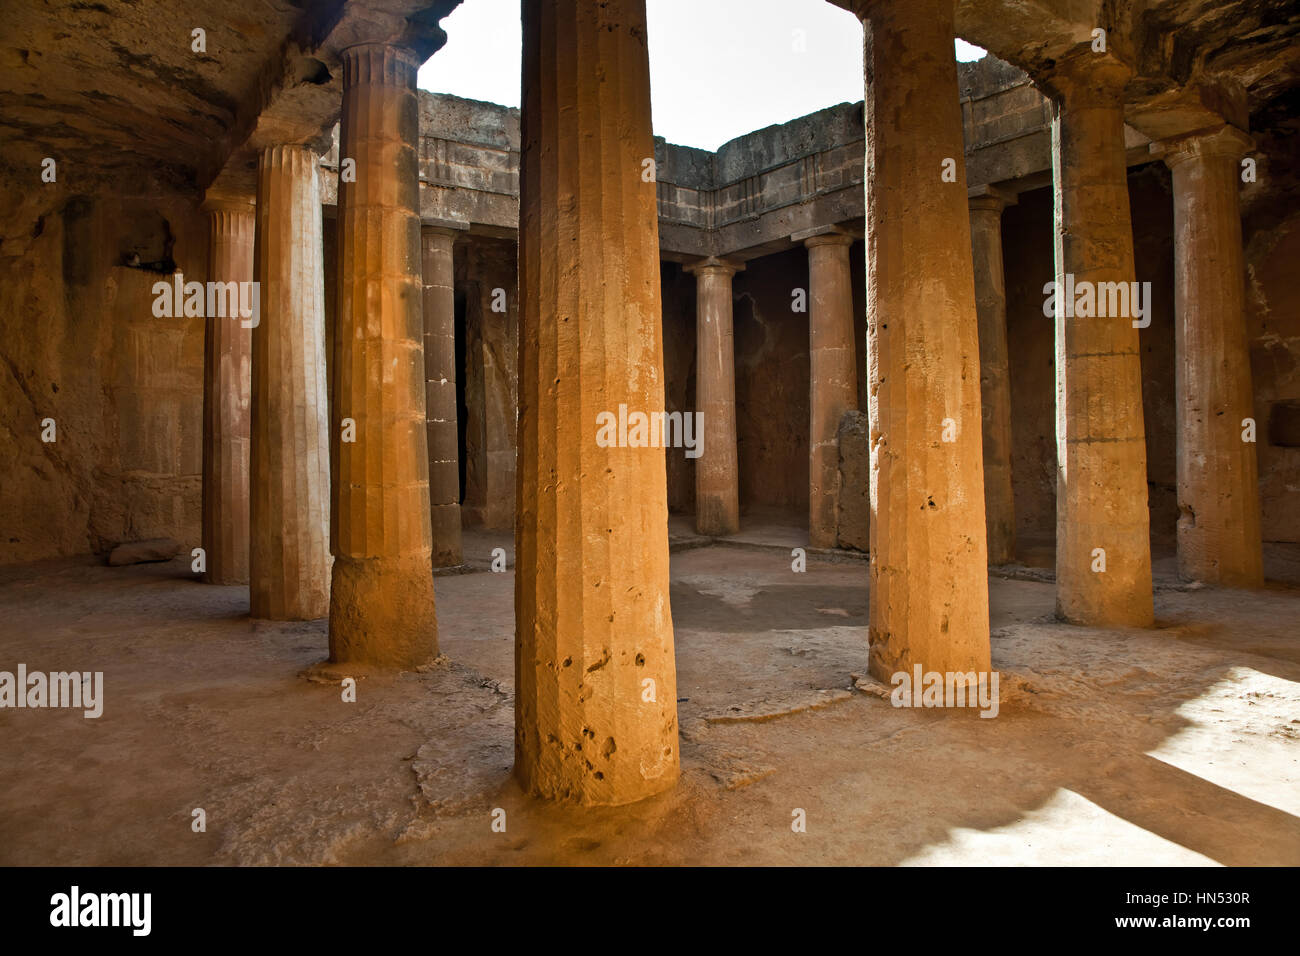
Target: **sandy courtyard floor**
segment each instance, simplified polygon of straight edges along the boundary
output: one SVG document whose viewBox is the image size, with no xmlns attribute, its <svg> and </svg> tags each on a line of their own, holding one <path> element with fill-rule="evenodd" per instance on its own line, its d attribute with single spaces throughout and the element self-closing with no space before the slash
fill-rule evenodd
<svg viewBox="0 0 1300 956">
<path fill-rule="evenodd" d="M 1146 631 L 1091 630 L 1054 623 L 1051 583 L 991 576 L 993 666 L 1002 674 L 999 717 L 980 720 L 977 711 L 901 709 L 854 683 L 866 667 L 866 563 L 810 558 L 806 573 L 792 573 L 788 551 L 723 544 L 677 551 L 671 560 L 683 774 L 675 791 L 630 807 L 592 810 L 543 804 L 524 797 L 512 780 L 513 572 L 489 573 L 487 537 L 466 537 L 479 571 L 436 579 L 442 662 L 418 672 L 360 681 L 356 703 L 343 703 L 339 687 L 299 676 L 326 652 L 326 622 L 283 624 L 249 620 L 246 588 L 203 586 L 182 562 L 110 569 L 86 559 L 0 569 L 0 669 L 104 671 L 105 705 L 98 721 L 64 710 L 0 709 L 0 864 L 69 864 L 1300 864 L 1300 590 L 1278 586 L 1255 592 L 1156 589 L 1157 627 Z M 206 811 L 206 833 L 191 830 L 194 808 Z M 791 830 L 795 810 L 805 811 L 806 833 Z M 492 830 L 497 808 L 505 811 L 505 833 Z"/>
</svg>

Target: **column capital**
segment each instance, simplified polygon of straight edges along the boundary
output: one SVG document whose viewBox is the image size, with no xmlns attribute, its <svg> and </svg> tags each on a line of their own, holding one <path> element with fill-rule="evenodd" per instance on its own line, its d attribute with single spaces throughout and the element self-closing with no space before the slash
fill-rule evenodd
<svg viewBox="0 0 1300 956">
<path fill-rule="evenodd" d="M 1150 147 L 1151 156 L 1162 160 L 1171 170 L 1188 159 L 1219 157 L 1227 158 L 1236 162 L 1255 145 L 1253 138 L 1236 127 L 1228 123 L 1168 140 L 1152 143 Z"/>
<path fill-rule="evenodd" d="M 1112 102 L 1119 106 L 1127 85 L 1134 74 L 1133 67 L 1112 52 L 1096 53 L 1085 45 L 1057 60 L 1052 67 L 1035 74 L 1033 79 L 1051 98 L 1058 101 Z"/>
<path fill-rule="evenodd" d="M 857 238 L 852 231 L 838 225 L 816 227 L 792 233 L 790 237 L 793 242 L 801 243 L 809 248 L 820 245 L 835 244 L 849 245 Z"/>
<path fill-rule="evenodd" d="M 454 220 L 436 219 L 421 219 L 421 236 L 429 236 L 454 240 L 466 234 L 469 228 L 469 223 Z"/>
<path fill-rule="evenodd" d="M 317 176 L 320 157 L 320 153 L 311 145 L 304 143 L 291 143 L 265 144 L 258 152 L 258 162 L 273 165 L 289 163 L 301 165 L 305 163 L 317 169 Z"/>
<path fill-rule="evenodd" d="M 810 249 L 818 246 L 831 245 L 835 245 L 850 246 L 855 239 L 852 235 L 837 233 L 825 233 L 808 237 L 803 240 L 803 245 Z"/>
<path fill-rule="evenodd" d="M 683 266 L 684 271 L 698 276 L 724 274 L 730 276 L 745 269 L 745 264 L 738 260 L 711 256 Z"/>
<path fill-rule="evenodd" d="M 253 197 L 246 197 L 208 191 L 200 207 L 203 212 L 211 214 L 221 212 L 253 215 L 256 210 L 256 205 Z"/>
<path fill-rule="evenodd" d="M 1008 206 L 1018 204 L 1018 195 L 1012 191 L 989 185 L 968 187 L 968 204 L 971 210 L 984 210 L 1000 214 Z"/>
<path fill-rule="evenodd" d="M 343 49 L 340 54 L 344 67 L 344 87 L 348 88 L 359 83 L 366 83 L 404 87 L 414 86 L 415 76 L 420 66 L 420 62 L 413 51 L 392 42 L 362 42 Z"/>
</svg>

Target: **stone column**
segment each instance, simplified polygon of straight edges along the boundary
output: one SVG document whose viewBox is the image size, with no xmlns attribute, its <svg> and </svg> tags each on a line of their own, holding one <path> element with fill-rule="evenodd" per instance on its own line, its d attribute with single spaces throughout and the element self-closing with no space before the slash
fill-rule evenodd
<svg viewBox="0 0 1300 956">
<path fill-rule="evenodd" d="M 1095 626 L 1148 626 L 1153 620 L 1146 457 L 1138 331 L 1131 317 L 1067 316 L 1067 290 L 1056 296 L 1056 419 L 1058 475 L 1056 565 L 1058 615 L 1068 621 Z M 1123 91 L 1131 71 L 1110 55 L 1084 52 L 1063 60 L 1046 83 L 1055 103 L 1052 132 L 1055 205 L 1055 253 L 1057 290 L 1078 289 L 1078 283 L 1132 283 L 1135 278 L 1123 126 Z"/>
<path fill-rule="evenodd" d="M 1245 313 L 1245 277 L 1239 205 L 1240 159 L 1252 143 L 1245 134 L 1227 125 L 1162 146 L 1163 158 L 1172 171 L 1175 227 L 1176 397 L 1179 426 L 1177 460 L 1180 515 L 1177 528 L 1179 573 L 1184 579 L 1231 587 L 1257 587 L 1263 584 L 1261 529 L 1256 443 L 1242 441 L 1243 419 L 1253 416 L 1253 394 Z"/>
<path fill-rule="evenodd" d="M 205 553 L 205 581 L 214 584 L 246 584 L 249 580 L 249 480 L 251 373 L 251 330 L 243 325 L 239 312 L 239 293 L 227 301 L 226 316 L 209 315 L 206 320 L 202 500 L 202 543 Z M 203 206 L 210 222 L 209 281 L 244 284 L 253 280 L 255 220 L 253 202 L 210 199 Z"/>
<path fill-rule="evenodd" d="M 976 306 L 978 318 L 986 524 L 988 556 L 990 565 L 1008 564 L 1015 558 L 1015 520 L 1011 465 L 1012 446 L 1010 385 L 1006 320 L 1006 300 L 1000 217 L 1005 207 L 1016 202 L 1015 196 L 987 185 L 969 190 L 972 258 L 974 269 Z"/>
<path fill-rule="evenodd" d="M 837 543 L 839 483 L 838 428 L 845 413 L 857 407 L 852 284 L 849 255 L 853 237 L 830 229 L 803 239 L 809 258 L 810 427 L 809 439 L 809 543 L 814 548 L 834 548 Z"/>
<path fill-rule="evenodd" d="M 260 289 L 260 313 L 252 333 L 251 562 L 250 596 L 252 617 L 295 620 L 325 617 L 328 609 L 330 560 L 328 550 L 329 450 L 326 426 L 327 402 L 324 330 L 322 218 L 316 153 L 299 145 L 264 149 L 259 160 L 255 273 Z"/>
<path fill-rule="evenodd" d="M 631 414 L 664 410 L 656 183 L 642 179 L 653 156 L 644 0 L 537 0 L 523 5 L 523 78 L 520 228 L 521 367 L 516 590 L 516 775 L 529 793 L 588 804 L 625 804 L 664 790 L 679 777 L 675 668 L 669 591 L 665 454 L 661 448 L 611 446 L 607 424 L 623 404 Z"/>
<path fill-rule="evenodd" d="M 697 356 L 696 405 L 702 416 L 702 454 L 695 462 L 696 500 L 696 529 L 699 534 L 717 536 L 733 534 L 739 531 L 739 513 L 735 391 L 732 278 L 745 265 L 712 257 L 684 268 L 697 277 Z"/>
<path fill-rule="evenodd" d="M 871 436 L 870 672 L 883 681 L 918 664 L 926 671 L 988 672 L 990 656 L 977 330 L 963 154 L 963 136 L 954 50 L 954 0 L 875 0 L 863 4 L 866 84 L 867 334 L 868 413 Z M 943 182 L 943 171 L 956 164 L 957 182 Z"/>
<path fill-rule="evenodd" d="M 453 567 L 463 563 L 460 494 L 455 333 L 453 248 L 456 233 L 453 229 L 425 226 L 421 229 L 423 286 L 423 344 L 433 567 Z"/>
<path fill-rule="evenodd" d="M 339 157 L 355 159 L 356 182 L 339 183 L 339 289 L 335 363 L 334 482 L 332 537 L 334 563 L 330 607 L 330 662 L 411 668 L 435 657 L 437 650 L 432 560 L 428 451 L 426 425 L 420 223 L 418 208 L 416 57 L 397 46 L 376 43 L 353 46 L 343 51 L 343 95 Z M 342 429 L 350 421 L 355 425 L 354 441 L 344 440 Z"/>
</svg>

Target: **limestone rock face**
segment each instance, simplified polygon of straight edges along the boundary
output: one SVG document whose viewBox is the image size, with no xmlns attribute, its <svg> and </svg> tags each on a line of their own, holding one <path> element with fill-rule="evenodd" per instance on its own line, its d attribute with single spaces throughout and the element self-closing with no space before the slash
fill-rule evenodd
<svg viewBox="0 0 1300 956">
<path fill-rule="evenodd" d="M 155 316 L 153 286 L 175 274 L 123 264 L 131 254 L 150 264 L 169 259 L 188 281 L 207 278 L 207 224 L 191 198 L 146 177 L 125 178 L 112 187 L 96 181 L 63 181 L 33 187 L 34 177 L 0 172 L 0 565 L 65 555 L 107 553 L 120 541 L 169 536 L 193 546 L 200 544 L 204 319 L 182 314 Z M 52 441 L 42 440 L 46 418 L 56 423 Z"/>
<path fill-rule="evenodd" d="M 839 484 L 837 522 L 837 547 L 869 552 L 870 501 L 870 452 L 868 418 L 865 412 L 850 410 L 843 415 L 837 433 Z"/>
<path fill-rule="evenodd" d="M 108 561 L 109 566 L 124 566 L 133 564 L 168 561 L 174 558 L 181 550 L 180 543 L 170 538 L 156 538 L 142 541 L 120 544 L 110 553 Z"/>
</svg>

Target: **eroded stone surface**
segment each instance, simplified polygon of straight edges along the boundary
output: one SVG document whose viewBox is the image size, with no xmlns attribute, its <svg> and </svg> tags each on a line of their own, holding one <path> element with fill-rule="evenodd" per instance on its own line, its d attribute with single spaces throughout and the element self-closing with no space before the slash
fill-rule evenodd
<svg viewBox="0 0 1300 956">
<path fill-rule="evenodd" d="M 1253 143 L 1236 129 L 1224 126 L 1210 133 L 1185 138 L 1165 149 L 1165 161 L 1173 173 L 1177 330 L 1178 488 L 1179 505 L 1178 542 L 1180 572 L 1186 579 L 1219 585 L 1255 588 L 1263 583 L 1256 426 L 1253 442 L 1246 440 L 1253 416 L 1253 392 L 1245 322 L 1245 275 L 1238 194 L 1242 155 Z"/>
<path fill-rule="evenodd" d="M 869 552 L 870 514 L 870 447 L 868 418 L 865 412 L 851 410 L 843 415 L 837 434 L 839 483 L 837 531 L 837 547 Z"/>
<path fill-rule="evenodd" d="M 341 154 L 356 160 L 356 182 L 341 184 L 339 214 L 339 310 L 334 359 L 334 421 L 331 425 L 333 476 L 331 539 L 335 559 L 330 597 L 330 659 L 332 664 L 354 663 L 413 667 L 437 656 L 437 629 L 433 581 L 423 338 L 420 226 L 417 210 L 416 140 L 418 131 L 415 80 L 418 64 L 411 53 L 395 46 L 371 43 L 351 47 L 345 54 Z M 354 441 L 342 440 L 346 420 L 355 424 Z"/>
<path fill-rule="evenodd" d="M 269 148 L 260 157 L 254 275 L 260 287 L 260 313 L 252 334 L 252 380 L 250 514 L 250 608 L 253 616 L 280 620 L 324 618 L 329 608 L 329 450 L 326 416 L 327 400 L 324 343 L 322 221 L 315 153 L 302 147 Z"/>
<path fill-rule="evenodd" d="M 872 674 L 881 679 L 919 664 L 927 671 L 988 671 L 988 615 L 978 367 L 979 357 L 966 190 L 962 168 L 962 128 L 956 100 L 956 70 L 951 54 L 953 0 L 872 3 L 866 20 L 867 132 L 868 286 L 873 291 L 868 306 L 867 367 L 872 450 L 871 601 Z M 943 183 L 944 165 L 955 170 L 955 182 Z M 915 114 L 930 117 L 924 127 L 907 119 Z"/>
<path fill-rule="evenodd" d="M 1131 224 L 1125 171 L 1122 96 L 1131 71 L 1115 58 L 1083 52 L 1059 65 L 1053 81 L 1060 101 L 1054 121 L 1056 214 L 1055 231 L 1056 280 L 1059 290 L 1056 315 L 1057 554 L 1058 611 L 1063 618 L 1080 624 L 1146 626 L 1152 622 L 1150 535 L 1139 335 L 1132 315 L 1078 316 L 1067 314 L 1067 275 L 1076 283 L 1131 283 L 1135 281 Z"/>
<path fill-rule="evenodd" d="M 644 0 L 615 0 L 596 8 L 580 0 L 548 0 L 524 7 L 524 85 L 520 273 L 522 299 L 516 680 L 515 772 L 527 792 L 587 804 L 624 804 L 671 788 L 679 774 L 675 668 L 669 599 L 666 482 L 663 449 L 608 446 L 598 443 L 598 415 L 626 408 L 650 414 L 664 409 L 659 271 L 655 184 L 642 178 L 643 160 L 652 157 Z M 598 81 L 604 70 L 621 77 L 618 86 Z M 600 68 L 575 70 L 580 53 Z"/>
<path fill-rule="evenodd" d="M 249 572 L 250 445 L 252 336 L 237 308 L 217 309 L 228 314 L 207 315 L 204 372 L 203 485 L 203 547 L 205 551 L 205 581 L 216 584 L 247 584 Z M 255 207 L 249 202 L 209 199 L 204 206 L 210 220 L 209 257 L 210 281 L 222 283 L 247 283 L 254 278 Z"/>
<path fill-rule="evenodd" d="M 1015 512 L 1011 466 L 1011 399 L 1001 215 L 1010 198 L 1004 193 L 986 187 L 973 191 L 969 201 L 976 304 L 979 326 L 979 349 L 986 523 L 989 563 L 999 565 L 1010 563 L 1015 557 Z"/>
<path fill-rule="evenodd" d="M 843 415 L 857 406 L 856 354 L 853 340 L 852 277 L 849 266 L 851 236 L 830 232 L 804 239 L 809 258 L 808 310 L 810 371 L 809 478 L 809 545 L 820 548 L 835 547 L 840 490 L 837 435 Z"/>
<path fill-rule="evenodd" d="M 696 275 L 696 406 L 702 418 L 700 422 L 702 453 L 694 462 L 696 530 L 703 535 L 722 536 L 739 531 L 739 478 L 737 467 L 732 277 L 743 265 L 711 258 L 686 268 Z"/>
<path fill-rule="evenodd" d="M 424 326 L 423 343 L 426 404 L 426 431 L 429 456 L 429 481 L 432 533 L 433 563 L 435 567 L 452 567 L 462 564 L 459 449 L 458 444 L 453 249 L 456 232 L 443 228 L 426 227 L 421 229 L 423 288 L 422 310 Z"/>
</svg>

